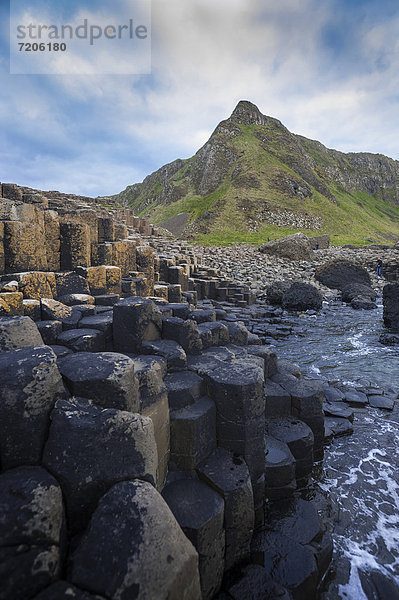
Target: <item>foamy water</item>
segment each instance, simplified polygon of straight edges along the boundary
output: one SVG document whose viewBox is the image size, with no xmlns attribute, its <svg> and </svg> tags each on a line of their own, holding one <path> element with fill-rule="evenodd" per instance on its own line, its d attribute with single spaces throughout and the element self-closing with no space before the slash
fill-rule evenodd
<svg viewBox="0 0 399 600">
<path fill-rule="evenodd" d="M 399 594 L 399 406 L 396 402 L 393 413 L 367 408 L 356 412 L 353 435 L 336 439 L 326 450 L 323 471 L 318 485 L 331 498 L 333 506 L 331 524 L 335 548 L 333 564 L 335 575 L 327 590 L 322 596 L 323 600 L 368 600 L 379 596 L 367 596 L 363 586 L 365 580 L 372 586 L 372 572 L 390 581 Z M 302 334 L 276 343 L 277 356 L 296 362 L 307 376 L 350 383 L 361 377 L 384 389 L 399 389 L 399 348 L 382 346 L 377 339 L 384 330 L 381 306 L 375 311 L 356 311 L 343 305 L 331 305 L 315 320 L 301 319 L 297 324 L 302 327 Z"/>
</svg>

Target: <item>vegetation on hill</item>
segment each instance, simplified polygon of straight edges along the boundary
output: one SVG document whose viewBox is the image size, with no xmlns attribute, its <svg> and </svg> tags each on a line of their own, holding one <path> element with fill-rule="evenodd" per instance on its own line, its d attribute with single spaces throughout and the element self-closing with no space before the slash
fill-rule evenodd
<svg viewBox="0 0 399 600">
<path fill-rule="evenodd" d="M 228 119 L 219 124 L 206 144 L 191 159 L 174 161 L 148 176 L 142 183 L 130 186 L 113 198 L 130 206 L 138 215 L 148 217 L 156 224 L 161 224 L 182 213 L 188 215 L 188 223 L 183 232 L 183 237 L 194 239 L 202 244 L 221 245 L 242 241 L 257 244 L 299 231 L 312 235 L 331 234 L 332 244 L 382 242 L 393 242 L 399 239 L 399 162 L 381 155 L 366 153 L 343 153 L 328 149 L 319 142 L 292 134 L 278 120 L 261 114 L 257 107 L 249 102 L 241 101 Z"/>
</svg>

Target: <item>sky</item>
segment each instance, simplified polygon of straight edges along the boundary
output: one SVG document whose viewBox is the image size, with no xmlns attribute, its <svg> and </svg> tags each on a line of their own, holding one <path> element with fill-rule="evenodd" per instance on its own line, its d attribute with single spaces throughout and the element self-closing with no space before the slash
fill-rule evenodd
<svg viewBox="0 0 399 600">
<path fill-rule="evenodd" d="M 0 180 L 39 189 L 94 196 L 114 195 L 172 160 L 191 157 L 206 141 L 218 123 L 229 116 L 240 99 L 249 100 L 258 106 L 262 113 L 279 119 L 291 131 L 320 141 L 328 147 L 344 151 L 364 151 L 384 154 L 399 160 L 399 3 L 395 0 L 200 0 L 151 0 L 150 74 L 114 74 L 116 65 L 132 59 L 133 46 L 126 44 L 114 63 L 100 48 L 83 56 L 72 55 L 73 74 L 60 74 L 56 61 L 49 66 L 49 74 L 10 74 L 10 13 L 8 0 L 0 0 Z M 136 0 L 32 0 L 68 21 L 78 14 L 98 20 L 101 14 L 111 14 L 117 24 L 138 10 Z M 87 74 L 90 60 L 104 64 L 104 74 Z"/>
</svg>

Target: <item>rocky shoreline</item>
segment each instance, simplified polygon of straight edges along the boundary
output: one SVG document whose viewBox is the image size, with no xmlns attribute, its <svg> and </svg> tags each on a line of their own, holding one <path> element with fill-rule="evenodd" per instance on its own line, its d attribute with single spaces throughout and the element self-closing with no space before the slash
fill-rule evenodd
<svg viewBox="0 0 399 600">
<path fill-rule="evenodd" d="M 290 335 L 294 326 L 284 308 L 302 300 L 307 314 L 318 314 L 305 306 L 335 294 L 321 285 L 309 286 L 316 263 L 287 264 L 245 248 L 206 250 L 163 239 L 149 223 L 136 223 L 129 211 L 117 214 L 127 222 L 115 222 L 113 216 L 82 205 L 66 212 L 63 202 L 5 184 L 1 187 L 16 198 L 2 198 L 4 227 L 0 330 L 0 501 L 5 517 L 0 522 L 1 539 L 0 600 L 117 599 L 124 598 L 231 600 L 258 598 L 305 600 L 315 599 L 331 562 L 332 540 L 313 503 L 305 497 L 314 466 L 322 462 L 325 442 L 352 431 L 353 406 L 376 406 L 391 410 L 396 394 L 371 388 L 347 389 L 336 382 L 312 381 L 303 377 L 296 365 L 278 359 L 269 342 L 277 337 Z M 269 305 L 266 285 L 291 275 L 297 280 L 289 305 L 286 291 L 281 295 L 283 306 Z M 255 269 L 261 269 L 262 277 L 254 283 Z M 327 255 L 316 253 L 321 265 Z M 48 270 L 50 264 L 69 268 Z"/>
</svg>

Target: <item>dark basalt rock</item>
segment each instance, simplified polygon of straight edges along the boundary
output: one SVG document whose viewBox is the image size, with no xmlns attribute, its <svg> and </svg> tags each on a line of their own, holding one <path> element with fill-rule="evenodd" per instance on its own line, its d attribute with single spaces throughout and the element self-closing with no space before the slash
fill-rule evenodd
<svg viewBox="0 0 399 600">
<path fill-rule="evenodd" d="M 353 309 L 358 310 L 372 310 L 377 308 L 377 305 L 372 301 L 368 298 L 367 298 L 360 296 L 356 296 L 350 303 L 350 305 Z"/>
<path fill-rule="evenodd" d="M 160 494 L 148 482 L 134 481 L 117 483 L 100 501 L 87 531 L 79 541 L 71 559 L 69 580 L 75 585 L 94 594 L 99 594 L 107 598 L 136 598 L 140 596 L 150 598 L 160 598 L 174 600 L 200 600 L 201 596 L 199 581 L 197 555 L 192 545 L 184 535 Z"/>
<path fill-rule="evenodd" d="M 96 329 L 81 328 L 83 329 L 71 329 L 63 332 L 58 335 L 56 341 L 57 345 L 63 345 L 78 353 L 86 352 L 100 352 L 105 350 L 105 337 L 103 332 Z"/>
<path fill-rule="evenodd" d="M 129 297 L 118 302 L 113 309 L 113 332 L 114 346 L 115 350 L 125 352 L 137 353 L 140 349 L 142 342 L 147 341 L 157 340 L 161 337 L 162 319 L 161 313 L 157 306 L 149 299 L 137 297 Z"/>
<path fill-rule="evenodd" d="M 232 454 L 221 448 L 217 448 L 214 453 L 205 460 L 197 469 L 200 478 L 208 485 L 217 491 L 225 501 L 224 522 L 226 533 L 225 570 L 229 569 L 238 563 L 249 558 L 251 541 L 254 525 L 254 511 L 252 487 L 248 468 L 243 458 Z"/>
<path fill-rule="evenodd" d="M 30 317 L 20 316 L 14 317 L 0 317 L 0 351 L 10 351 L 25 347 L 43 345 L 43 340 L 35 322 Z"/>
<path fill-rule="evenodd" d="M 337 289 L 342 290 L 350 284 L 358 283 L 370 287 L 370 277 L 366 269 L 354 263 L 344 259 L 335 259 L 327 263 L 316 269 L 315 274 L 315 278 L 324 285 L 332 289 Z"/>
<path fill-rule="evenodd" d="M 129 479 L 144 479 L 155 485 L 157 481 L 157 452 L 152 421 L 140 415 L 111 409 L 101 409 L 83 398 L 57 402 L 51 416 L 51 425 L 43 456 L 43 465 L 59 480 L 65 498 L 69 525 L 73 533 L 85 527 L 99 500 L 110 487 L 119 481 Z"/>
<path fill-rule="evenodd" d="M 295 459 L 295 477 L 299 486 L 305 485 L 313 467 L 314 456 L 313 451 L 314 439 L 312 430 L 303 422 L 297 419 L 292 418 L 266 419 L 266 434 L 286 443 Z"/>
<path fill-rule="evenodd" d="M 187 358 L 186 353 L 182 347 L 176 342 L 172 340 L 159 340 L 157 341 L 144 341 L 141 346 L 141 352 L 144 354 L 155 355 L 164 358 L 167 362 L 167 369 L 169 372 L 184 371 L 187 367 Z"/>
<path fill-rule="evenodd" d="M 332 435 L 335 437 L 337 437 L 345 435 L 349 435 L 353 433 L 353 426 L 351 422 L 346 418 L 334 417 L 325 417 L 325 427 L 327 432 L 331 431 Z M 326 437 L 328 437 L 328 433 L 327 433 Z"/>
<path fill-rule="evenodd" d="M 395 400 L 391 397 L 379 395 L 368 395 L 368 397 L 369 405 L 373 408 L 379 408 L 389 410 L 393 410 L 395 402 Z"/>
<path fill-rule="evenodd" d="M 311 285 L 311 284 L 295 282 L 283 296 L 282 305 L 284 309 L 296 311 L 311 310 L 320 310 L 322 307 L 322 296 L 315 286 Z"/>
<path fill-rule="evenodd" d="M 56 344 L 58 336 L 62 333 L 62 325 L 61 321 L 53 320 L 45 320 L 37 322 L 37 326 L 42 338 L 45 345 L 51 345 Z"/>
<path fill-rule="evenodd" d="M 292 600 L 292 596 L 288 590 L 274 581 L 267 569 L 259 565 L 247 565 L 237 570 L 225 586 L 227 590 L 226 600 Z M 224 600 L 222 597 L 220 600 Z"/>
<path fill-rule="evenodd" d="M 391 283 L 384 286 L 383 291 L 383 317 L 384 325 L 388 328 L 395 332 L 399 331 L 399 283 Z M 387 340 L 381 343 L 387 343 Z"/>
<path fill-rule="evenodd" d="M 266 292 L 267 302 L 272 305 L 281 306 L 283 301 L 284 294 L 291 288 L 292 282 L 290 281 L 274 281 L 269 287 Z"/>
<path fill-rule="evenodd" d="M 124 354 L 106 352 L 102 353 L 80 353 L 66 356 L 59 362 L 60 370 L 66 384 L 73 395 L 79 397 L 88 398 L 96 404 L 105 408 L 115 408 L 138 413 L 139 407 L 138 385 L 134 375 L 134 362 Z"/>
<path fill-rule="evenodd" d="M 187 371 L 183 372 L 170 373 L 165 379 L 165 384 L 167 389 L 168 395 L 169 406 L 171 410 L 175 410 L 187 407 L 200 399 L 200 397 L 204 395 L 205 389 L 204 380 L 195 373 L 191 371 Z"/>
<path fill-rule="evenodd" d="M 42 468 L 25 466 L 10 470 L 0 475 L 0 504 L 1 508 L 0 529 L 1 546 L 0 551 L 0 600 L 24 600 L 33 596 L 49 585 L 60 575 L 61 563 L 63 520 L 63 509 L 61 489 L 57 481 Z"/>
<path fill-rule="evenodd" d="M 175 341 L 183 347 L 188 354 L 200 354 L 202 350 L 202 343 L 197 324 L 195 321 L 189 319 L 184 321 L 184 320 L 177 317 L 164 317 L 162 320 L 162 337 L 165 339 L 170 339 Z"/>
<path fill-rule="evenodd" d="M 223 528 L 224 516 L 224 501 L 220 495 L 202 482 L 191 479 L 181 479 L 166 486 L 163 492 L 163 496 L 168 504 L 181 528 L 196 549 L 199 555 L 199 568 L 203 600 L 210 600 L 220 589 L 224 570 L 225 532 Z"/>
<path fill-rule="evenodd" d="M 38 595 L 34 597 L 34 600 L 105 600 L 103 597 L 90 594 L 65 581 L 58 581 L 47 588 Z"/>
<path fill-rule="evenodd" d="M 368 300 L 373 303 L 374 303 L 377 297 L 377 294 L 374 289 L 369 286 L 359 283 L 350 283 L 342 289 L 342 301 L 349 303 L 357 297 L 361 297 Z"/>
<path fill-rule="evenodd" d="M 65 394 L 60 373 L 57 367 L 56 356 L 48 346 L 34 346 L 0 354 L 0 446 L 1 460 L 3 469 L 8 469 L 22 465 L 39 464 L 45 442 L 50 421 L 50 414 L 56 401 L 62 398 Z"/>
<path fill-rule="evenodd" d="M 205 396 L 192 404 L 178 410 L 174 410 L 170 412 L 170 457 L 171 463 L 181 470 L 191 470 L 196 468 L 200 462 L 209 456 L 216 449 L 216 412 L 215 403 Z"/>
</svg>

